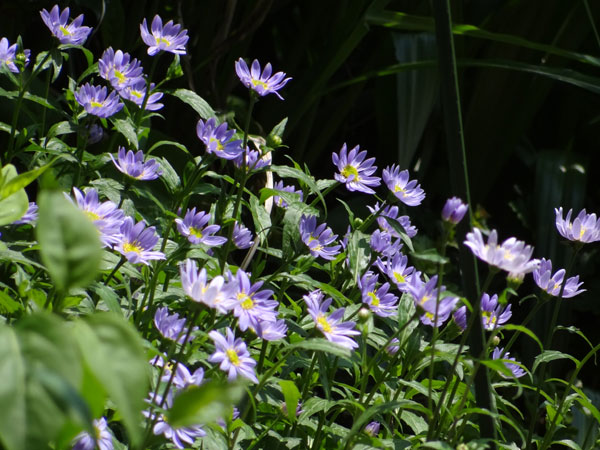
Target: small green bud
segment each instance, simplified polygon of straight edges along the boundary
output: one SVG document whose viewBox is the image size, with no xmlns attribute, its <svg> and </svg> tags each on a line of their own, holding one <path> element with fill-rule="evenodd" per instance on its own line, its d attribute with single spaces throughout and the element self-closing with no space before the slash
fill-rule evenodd
<svg viewBox="0 0 600 450">
<path fill-rule="evenodd" d="M 268 135 L 267 138 L 267 146 L 271 147 L 272 148 L 276 148 L 282 145 L 282 138 L 278 135 Z"/>
<path fill-rule="evenodd" d="M 499 345 L 501 340 L 500 340 L 499 336 L 494 336 L 492 339 L 492 345 L 496 347 Z"/>
</svg>

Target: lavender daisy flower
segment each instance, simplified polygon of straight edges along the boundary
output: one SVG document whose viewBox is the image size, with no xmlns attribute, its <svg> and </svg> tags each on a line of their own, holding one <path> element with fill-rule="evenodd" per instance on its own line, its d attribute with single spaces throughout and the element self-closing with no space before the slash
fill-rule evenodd
<svg viewBox="0 0 600 450">
<path fill-rule="evenodd" d="M 587 214 L 585 208 L 580 212 L 575 219 L 571 222 L 572 209 L 569 210 L 564 220 L 563 217 L 563 209 L 561 207 L 557 209 L 555 207 L 556 221 L 556 226 L 559 233 L 565 238 L 572 241 L 576 241 L 584 243 L 588 243 L 600 241 L 600 220 L 597 219 L 596 214 Z"/>
<path fill-rule="evenodd" d="M 552 273 L 552 262 L 542 257 L 539 268 L 538 267 L 533 273 L 534 280 L 539 287 L 550 295 L 557 297 L 560 293 L 561 287 L 563 283 L 565 275 L 565 270 L 563 269 L 558 270 L 553 276 Z M 562 298 L 571 298 L 585 291 L 585 289 L 579 289 L 584 282 L 579 282 L 579 276 L 567 278 L 567 280 L 562 294 Z"/>
<path fill-rule="evenodd" d="M 142 78 L 138 78 L 129 85 L 118 91 L 122 98 L 124 98 L 131 101 L 141 108 L 143 106 L 146 95 L 147 87 L 146 80 Z M 164 105 L 158 102 L 163 96 L 163 92 L 152 92 L 155 87 L 155 83 L 150 83 L 150 90 L 151 94 L 148 95 L 144 109 L 150 111 L 155 111 L 161 109 Z"/>
<path fill-rule="evenodd" d="M 375 158 L 365 159 L 367 155 L 366 151 L 360 151 L 360 146 L 358 145 L 351 149 L 348 154 L 346 143 L 344 143 L 339 153 L 339 155 L 333 152 L 332 157 L 333 163 L 338 167 L 339 173 L 334 174 L 334 178 L 338 181 L 345 184 L 347 189 L 352 192 L 357 191 L 369 194 L 374 194 L 375 192 L 371 187 L 375 187 L 379 186 L 382 178 L 370 176 L 376 171 L 377 167 L 373 165 Z"/>
<path fill-rule="evenodd" d="M 379 433 L 380 427 L 380 423 L 375 421 L 373 421 L 366 425 L 364 429 L 365 433 L 372 437 L 376 437 Z"/>
<path fill-rule="evenodd" d="M 483 327 L 487 330 L 493 330 L 498 326 L 502 325 L 508 321 L 512 315 L 511 309 L 511 305 L 509 305 L 505 308 L 498 304 L 498 297 L 495 293 L 491 298 L 487 293 L 483 293 L 481 300 L 481 314 Z"/>
<path fill-rule="evenodd" d="M 236 275 L 237 292 L 230 299 L 226 306 L 233 311 L 234 316 L 238 318 L 238 324 L 241 331 L 244 331 L 250 327 L 253 329 L 257 329 L 259 322 L 267 321 L 276 322 L 278 301 L 272 300 L 273 291 L 268 289 L 260 290 L 263 284 L 262 280 L 251 285 L 247 272 L 239 268 Z"/>
<path fill-rule="evenodd" d="M 397 308 L 398 296 L 388 292 L 390 287 L 389 283 L 385 283 L 378 288 L 377 289 L 378 275 L 369 271 L 360 278 L 358 285 L 361 290 L 362 301 L 368 305 L 372 312 L 381 317 L 389 317 L 395 315 L 397 312 Z"/>
<path fill-rule="evenodd" d="M 247 228 L 243 225 L 236 222 L 234 226 L 232 238 L 234 245 L 239 249 L 245 249 L 251 247 L 254 243 L 252 239 L 252 232 Z"/>
<path fill-rule="evenodd" d="M 81 87 L 74 95 L 78 103 L 83 106 L 86 112 L 101 118 L 107 118 L 117 113 L 123 108 L 123 104 L 119 99 L 118 95 L 114 91 L 107 95 L 107 88 L 105 87 L 94 86 L 87 83 Z"/>
<path fill-rule="evenodd" d="M 154 324 L 163 337 L 175 341 L 180 344 L 183 344 L 186 336 L 186 318 L 179 318 L 179 314 L 175 313 L 171 315 L 168 314 L 168 307 L 161 307 L 156 310 L 154 318 Z M 194 327 L 192 331 L 199 329 Z"/>
<path fill-rule="evenodd" d="M 393 237 L 400 238 L 400 234 L 390 225 L 390 221 L 395 221 L 403 228 L 405 233 L 411 238 L 417 234 L 418 229 L 411 224 L 410 219 L 407 215 L 398 216 L 399 212 L 398 206 L 388 206 L 382 210 L 377 218 L 377 222 L 381 230 L 385 231 L 392 235 Z M 373 207 L 367 206 L 367 207 L 373 215 L 378 212 L 381 208 L 378 202 Z"/>
<path fill-rule="evenodd" d="M 396 164 L 383 170 L 383 179 L 390 190 L 399 200 L 409 206 L 416 206 L 420 204 L 425 197 L 425 193 L 416 180 L 409 180 L 409 174 L 408 170 L 399 171 L 401 170 Z"/>
<path fill-rule="evenodd" d="M 112 87 L 118 91 L 130 86 L 139 80 L 143 80 L 143 69 L 137 59 L 131 59 L 129 53 L 124 53 L 120 50 L 115 51 L 110 47 L 104 51 L 98 62 L 98 67 L 100 76 L 111 83 Z"/>
<path fill-rule="evenodd" d="M 174 428 L 167 422 L 165 414 L 157 414 L 147 411 L 143 411 L 144 415 L 151 420 L 156 420 L 153 430 L 154 435 L 163 435 L 173 443 L 176 448 L 181 449 L 192 446 L 197 439 L 206 435 L 206 433 L 200 425 L 196 425 L 185 427 Z M 163 408 L 167 410 L 171 408 L 173 404 L 173 396 L 170 391 L 163 403 L 163 396 L 156 394 L 153 398 L 153 402 L 157 405 L 163 404 Z M 152 401 L 146 400 L 150 403 Z"/>
<path fill-rule="evenodd" d="M 378 253 L 387 258 L 391 258 L 399 252 L 403 246 L 401 240 L 397 237 L 394 241 L 391 234 L 387 232 L 378 229 L 373 232 L 371 236 L 370 242 L 370 246 L 372 250 Z"/>
<path fill-rule="evenodd" d="M 457 197 L 452 197 L 446 201 L 442 211 L 442 217 L 444 221 L 451 223 L 455 225 L 459 223 L 463 218 L 468 209 L 467 205 L 463 203 L 461 199 Z"/>
<path fill-rule="evenodd" d="M 380 258 L 377 259 L 376 264 L 379 269 L 393 282 L 394 282 L 400 291 L 404 292 L 408 292 L 407 285 L 410 276 L 414 274 L 414 267 L 408 265 L 408 260 L 407 256 L 399 252 L 390 259 L 390 258 L 384 261 Z"/>
<path fill-rule="evenodd" d="M 134 154 L 132 150 L 126 151 L 125 147 L 119 147 L 117 160 L 116 161 L 112 154 L 110 156 L 114 164 L 119 171 L 132 178 L 139 180 L 153 180 L 159 177 L 162 173 L 159 165 L 154 158 L 144 162 L 144 155 L 141 149 Z"/>
<path fill-rule="evenodd" d="M 235 133 L 235 130 L 228 130 L 227 123 L 223 123 L 217 126 L 215 118 L 209 118 L 205 123 L 200 119 L 197 124 L 196 131 L 198 137 L 206 146 L 206 151 L 219 157 L 224 159 L 231 160 L 238 158 L 243 152 L 241 140 L 231 140 Z"/>
<path fill-rule="evenodd" d="M 283 97 L 277 92 L 292 78 L 285 78 L 285 72 L 278 72 L 271 76 L 272 72 L 272 68 L 270 63 L 266 64 L 261 75 L 260 63 L 255 59 L 252 63 L 250 70 L 245 62 L 241 57 L 235 64 L 235 70 L 240 80 L 245 86 L 254 91 L 259 95 L 262 96 L 272 93 L 276 95 L 283 101 Z"/>
<path fill-rule="evenodd" d="M 492 359 L 502 359 L 506 367 L 510 369 L 513 374 L 514 378 L 519 378 L 526 374 L 526 371 L 522 369 L 519 365 L 515 364 L 516 360 L 515 358 L 509 357 L 509 352 L 507 352 L 502 356 L 504 348 L 495 348 L 492 355 Z M 505 375 L 501 373 L 501 376 L 506 377 Z M 512 363 L 507 361 L 512 361 Z"/>
<path fill-rule="evenodd" d="M 106 418 L 102 417 L 102 418 L 93 420 L 94 436 L 90 435 L 88 432 L 84 431 L 77 435 L 74 440 L 72 450 L 94 450 L 98 448 L 101 450 L 113 450 L 113 445 L 112 436 L 108 429 Z M 95 446 L 97 441 L 97 447 Z"/>
<path fill-rule="evenodd" d="M 188 209 L 183 220 L 179 218 L 175 219 L 179 232 L 184 236 L 193 244 L 204 244 L 208 246 L 217 246 L 221 245 L 227 241 L 227 238 L 213 235 L 222 228 L 218 225 L 208 225 L 211 218 L 211 215 L 202 211 L 196 213 L 196 207 Z"/>
<path fill-rule="evenodd" d="M 307 216 L 303 215 L 300 221 L 299 228 L 302 241 L 307 245 L 311 254 L 315 257 L 320 256 L 328 260 L 333 260 L 339 252 L 341 245 L 329 245 L 335 242 L 337 235 L 333 234 L 332 230 L 324 223 L 316 227 L 316 216 Z"/>
<path fill-rule="evenodd" d="M 258 337 L 265 340 L 270 341 L 274 341 L 282 339 L 286 336 L 288 328 L 283 319 L 273 321 L 258 321 L 255 331 Z"/>
<path fill-rule="evenodd" d="M 359 345 L 349 336 L 360 335 L 359 331 L 354 329 L 355 325 L 354 321 L 341 322 L 346 308 L 340 308 L 329 314 L 327 313 L 333 299 L 329 298 L 323 301 L 323 294 L 320 290 L 316 290 L 302 297 L 307 304 L 309 313 L 313 319 L 317 328 L 321 331 L 327 340 L 352 350 Z"/>
<path fill-rule="evenodd" d="M 17 55 L 18 44 L 9 45 L 8 39 L 3 37 L 0 41 L 0 65 L 5 64 L 10 71 L 14 73 L 19 73 L 19 68 L 15 62 Z M 29 62 L 30 54 L 30 50 L 24 49 L 22 52 L 25 59 L 24 63 L 25 67 Z"/>
<path fill-rule="evenodd" d="M 141 263 L 149 266 L 149 260 L 160 260 L 165 259 L 164 253 L 157 251 L 152 251 L 152 249 L 157 243 L 159 238 L 155 231 L 155 227 L 146 227 L 143 220 L 134 225 L 134 220 L 130 217 L 126 217 L 123 222 L 120 230 L 122 235 L 121 240 L 114 248 L 125 257 L 130 263 L 135 264 Z"/>
<path fill-rule="evenodd" d="M 209 307 L 217 309 L 220 313 L 224 314 L 229 310 L 226 306 L 227 300 L 235 294 L 232 290 L 236 287 L 226 285 L 224 277 L 220 276 L 215 277 L 209 283 L 207 280 L 207 273 L 205 268 L 198 272 L 196 262 L 189 258 L 180 265 L 180 271 L 182 286 L 186 295 L 194 301 L 206 304 Z"/>
<path fill-rule="evenodd" d="M 441 297 L 442 293 L 445 289 L 444 285 L 437 289 L 437 275 L 433 277 L 425 283 L 420 278 L 419 273 L 415 273 L 408 282 L 407 287 L 414 300 L 416 307 L 422 309 L 425 313 L 419 318 L 424 325 L 439 327 L 448 319 L 455 305 L 458 301 L 458 297 Z M 440 296 L 439 303 L 437 297 Z"/>
<path fill-rule="evenodd" d="M 284 185 L 282 181 L 277 181 L 274 185 L 273 189 L 278 191 L 289 192 L 287 193 L 297 194 L 299 197 L 299 201 L 302 202 L 303 200 L 303 194 L 302 190 L 296 190 L 294 186 L 288 185 Z M 274 203 L 278 206 L 285 209 L 288 205 L 286 201 L 282 197 L 278 196 L 274 196 Z"/>
<path fill-rule="evenodd" d="M 388 353 L 388 355 L 393 356 L 399 351 L 399 339 L 397 338 L 393 338 L 390 343 L 385 349 L 386 353 Z"/>
<path fill-rule="evenodd" d="M 208 357 L 208 361 L 214 363 L 220 363 L 220 369 L 228 373 L 228 378 L 230 382 L 240 376 L 244 377 L 258 384 L 258 380 L 254 372 L 256 361 L 251 358 L 245 343 L 239 338 L 236 339 L 234 334 L 230 328 L 226 328 L 226 337 L 214 330 L 208 333 L 215 345 L 215 353 Z"/>
<path fill-rule="evenodd" d="M 172 20 L 168 21 L 163 27 L 162 19 L 156 14 L 152 22 L 150 32 L 145 18 L 140 26 L 141 37 L 145 44 L 149 46 L 147 52 L 150 56 L 154 56 L 160 51 L 166 51 L 176 54 L 185 55 L 186 51 L 185 46 L 188 41 L 187 30 L 181 30 L 181 25 L 177 24 L 173 24 Z"/>
<path fill-rule="evenodd" d="M 529 246 L 513 237 L 506 240 L 500 245 L 497 244 L 497 234 L 496 230 L 492 230 L 489 235 L 487 244 L 484 243 L 482 234 L 480 230 L 476 228 L 465 236 L 467 240 L 463 243 L 469 247 L 476 256 L 483 261 L 491 265 L 516 275 L 529 273 L 536 269 L 539 265 L 539 259 L 531 259 L 533 252 L 533 247 Z"/>
<path fill-rule="evenodd" d="M 241 154 L 233 160 L 234 164 L 239 168 L 245 167 L 246 171 L 255 170 L 259 170 L 270 165 L 271 159 L 269 158 L 265 158 L 260 152 L 255 150 L 251 150 L 247 148 L 245 152 Z"/>
<path fill-rule="evenodd" d="M 110 247 L 118 243 L 122 240 L 121 233 L 121 228 L 123 221 L 124 214 L 122 210 L 118 209 L 117 205 L 111 201 L 99 202 L 98 193 L 95 189 L 87 189 L 85 195 L 78 189 L 74 187 L 73 192 L 77 206 L 90 218 L 100 233 L 100 239 L 104 247 Z M 70 201 L 72 199 L 65 194 Z"/>
<path fill-rule="evenodd" d="M 24 215 L 19 219 L 13 222 L 13 225 L 18 225 L 29 224 L 36 221 L 38 217 L 38 205 L 34 202 L 29 202 L 28 208 Z"/>
<path fill-rule="evenodd" d="M 62 44 L 82 45 L 86 40 L 93 28 L 82 26 L 84 15 L 77 16 L 71 23 L 67 25 L 69 17 L 70 11 L 68 7 L 61 13 L 58 5 L 55 5 L 49 13 L 45 8 L 40 13 L 42 19 L 51 32 L 59 41 Z"/>
<path fill-rule="evenodd" d="M 178 389 L 184 389 L 189 386 L 199 386 L 203 383 L 204 377 L 204 371 L 201 367 L 195 370 L 192 375 L 186 366 L 180 362 L 177 365 L 173 379 L 173 385 Z M 162 381 L 168 382 L 171 376 L 170 373 L 167 375 L 163 375 Z"/>
<path fill-rule="evenodd" d="M 464 332 L 467 327 L 467 308 L 466 306 L 462 306 L 456 310 L 453 314 L 453 319 L 457 326 Z"/>
</svg>

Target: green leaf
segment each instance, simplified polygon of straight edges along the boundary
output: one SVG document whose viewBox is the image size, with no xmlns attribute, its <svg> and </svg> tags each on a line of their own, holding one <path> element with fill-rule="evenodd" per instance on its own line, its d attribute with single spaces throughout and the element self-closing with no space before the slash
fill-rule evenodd
<svg viewBox="0 0 600 450">
<path fill-rule="evenodd" d="M 288 349 L 300 348 L 306 350 L 322 352 L 327 353 L 343 358 L 349 358 L 351 355 L 351 351 L 347 348 L 322 338 L 314 338 L 306 340 L 293 344 L 291 344 Z"/>
<path fill-rule="evenodd" d="M 166 80 L 169 80 L 181 77 L 184 74 L 180 63 L 180 58 L 178 54 L 174 54 L 174 58 L 167 71 Z"/>
<path fill-rule="evenodd" d="M 535 371 L 539 364 L 543 363 L 547 363 L 551 361 L 563 359 L 568 359 L 572 361 L 577 365 L 579 365 L 580 361 L 571 355 L 554 350 L 547 350 L 542 353 L 536 357 L 532 367 L 532 372 L 536 372 Z"/>
<path fill-rule="evenodd" d="M 238 403 L 244 393 L 244 385 L 237 383 L 233 384 L 216 381 L 210 381 L 197 387 L 190 387 L 179 394 L 175 399 L 172 406 L 167 412 L 167 419 L 169 424 L 174 428 L 193 425 L 201 423 L 209 423 L 225 416 L 234 404 Z"/>
<path fill-rule="evenodd" d="M 348 254 L 352 276 L 354 281 L 356 282 L 360 276 L 366 269 L 370 261 L 371 249 L 369 241 L 369 235 L 355 229 L 352 233 L 348 242 Z"/>
<path fill-rule="evenodd" d="M 24 189 L 21 188 L 3 197 L 0 193 L 0 226 L 9 224 L 21 218 L 27 210 L 29 204 L 27 195 Z M 9 164 L 0 169 L 0 189 L 4 189 L 13 180 L 18 177 L 16 169 L 13 165 Z M 7 189 L 7 193 L 13 189 Z"/>
<path fill-rule="evenodd" d="M 142 436 L 142 431 L 139 425 L 142 410 L 145 406 L 144 399 L 147 394 L 149 376 L 148 367 L 142 342 L 136 330 L 126 321 L 114 314 L 98 313 L 75 323 L 73 333 L 88 367 L 114 404 L 120 415 L 134 445 L 140 444 Z"/>
<path fill-rule="evenodd" d="M 419 252 L 412 252 L 411 255 L 414 258 L 419 260 L 442 265 L 449 263 L 449 259 L 440 255 L 437 250 L 432 248 L 433 249 L 429 249 Z"/>
<path fill-rule="evenodd" d="M 282 390 L 284 396 L 287 412 L 288 417 L 291 422 L 294 422 L 296 419 L 296 409 L 299 401 L 301 397 L 301 395 L 296 385 L 293 381 L 287 380 L 280 380 L 279 384 Z"/>
<path fill-rule="evenodd" d="M 271 226 L 271 221 L 270 216 L 266 209 L 265 209 L 264 205 L 260 204 L 258 198 L 253 195 L 250 198 L 250 209 L 253 219 L 255 227 L 257 238 L 260 239 L 260 242 L 264 242 L 266 238 L 267 233 Z"/>
<path fill-rule="evenodd" d="M 186 89 L 178 89 L 174 91 L 165 91 L 168 93 L 178 98 L 193 108 L 198 114 L 204 120 L 208 119 L 212 117 L 216 117 L 216 113 L 204 99 L 194 92 L 190 90 Z"/>
<path fill-rule="evenodd" d="M 140 148 L 139 147 L 138 139 L 134 125 L 130 118 L 126 119 L 113 119 L 112 121 L 114 128 L 126 138 L 130 145 L 132 145 L 136 150 Z"/>
<path fill-rule="evenodd" d="M 189 154 L 189 152 L 185 145 L 179 143 L 174 141 L 166 140 L 161 140 L 152 145 L 146 153 L 148 155 L 154 150 L 162 146 L 171 146 L 183 151 L 184 153 Z"/>
<path fill-rule="evenodd" d="M 56 160 L 55 157 L 51 162 L 43 166 L 18 175 L 8 180 L 0 187 L 0 198 L 4 199 L 14 194 L 23 189 L 45 172 Z"/>
<path fill-rule="evenodd" d="M 2 382 L 0 386 L 0 428 L 0 441 L 7 450 L 26 450 L 25 437 L 27 430 L 26 422 L 25 383 L 25 362 L 22 357 L 18 340 L 15 331 L 10 327 L 0 323 L 0 362 L 0 375 Z"/>
<path fill-rule="evenodd" d="M 171 165 L 166 158 L 158 157 L 154 157 L 160 165 L 162 172 L 161 179 L 165 184 L 171 193 L 175 193 L 180 185 L 181 181 L 177 173 Z"/>
<path fill-rule="evenodd" d="M 311 192 L 317 195 L 323 206 L 326 214 L 327 214 L 327 207 L 324 199 L 321 192 L 318 187 L 313 177 L 296 168 L 293 168 L 288 166 L 284 166 L 272 165 L 272 171 L 276 173 L 279 177 L 284 178 L 292 178 L 297 179 L 305 184 L 310 188 Z"/>
<path fill-rule="evenodd" d="M 66 199 L 62 192 L 56 191 L 42 191 L 38 197 L 39 213 L 36 235 L 39 243 L 42 260 L 59 291 L 65 292 L 72 287 L 83 287 L 90 283 L 95 277 L 99 267 L 102 253 L 98 230 L 87 216 L 79 209 Z"/>
</svg>

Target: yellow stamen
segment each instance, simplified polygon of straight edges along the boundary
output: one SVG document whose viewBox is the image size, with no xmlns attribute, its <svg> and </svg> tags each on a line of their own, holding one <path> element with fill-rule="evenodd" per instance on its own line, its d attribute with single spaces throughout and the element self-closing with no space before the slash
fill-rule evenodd
<svg viewBox="0 0 600 450">
<path fill-rule="evenodd" d="M 253 86 L 255 87 L 259 86 L 263 87 L 264 90 L 268 89 L 268 85 L 264 82 L 259 80 L 252 79 L 251 81 Z"/>
<path fill-rule="evenodd" d="M 379 306 L 380 302 L 380 300 L 376 294 L 375 292 L 370 292 L 367 294 L 371 299 L 371 304 L 376 307 Z"/>
<path fill-rule="evenodd" d="M 69 36 L 73 34 L 67 29 L 63 26 L 60 26 L 59 29 L 63 34 L 65 36 Z"/>
<path fill-rule="evenodd" d="M 321 315 L 320 314 L 317 318 L 317 323 L 321 328 L 323 332 L 331 332 L 332 328 L 325 316 Z"/>
<path fill-rule="evenodd" d="M 114 74 L 118 80 L 121 84 L 125 83 L 127 80 L 126 76 L 121 72 L 117 70 L 114 70 Z"/>
<path fill-rule="evenodd" d="M 171 44 L 171 42 L 163 37 L 155 37 L 157 45 L 160 45 L 162 43 L 166 44 L 168 46 L 172 45 Z"/>
<path fill-rule="evenodd" d="M 190 227 L 189 230 L 190 234 L 200 239 L 204 236 L 203 235 L 200 229 L 194 227 Z"/>
<path fill-rule="evenodd" d="M 228 356 L 230 362 L 235 366 L 239 366 L 240 364 L 240 360 L 238 355 L 234 349 L 228 349 L 226 350 L 227 358 Z"/>
<path fill-rule="evenodd" d="M 134 243 L 131 243 L 127 242 L 123 244 L 123 250 L 126 252 L 134 252 L 139 254 L 142 252 L 142 248 L 138 245 Z"/>
<path fill-rule="evenodd" d="M 350 178 L 350 176 L 352 176 L 354 181 L 360 181 L 359 173 L 358 172 L 357 168 L 351 165 L 346 165 L 341 171 L 341 175 L 345 177 L 346 178 Z"/>
<path fill-rule="evenodd" d="M 92 221 L 96 221 L 100 219 L 100 216 L 94 212 L 90 211 L 85 211 L 85 213 Z"/>
<path fill-rule="evenodd" d="M 104 106 L 102 103 L 94 101 L 91 101 L 90 104 L 92 107 L 96 107 L 100 108 Z"/>
<path fill-rule="evenodd" d="M 405 283 L 406 281 L 405 277 L 399 272 L 393 272 L 393 275 L 397 283 Z"/>
</svg>

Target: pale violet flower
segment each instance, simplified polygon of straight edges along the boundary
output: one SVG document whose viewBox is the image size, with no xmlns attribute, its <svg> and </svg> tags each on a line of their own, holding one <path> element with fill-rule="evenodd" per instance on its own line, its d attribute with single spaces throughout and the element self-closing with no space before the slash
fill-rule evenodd
<svg viewBox="0 0 600 450">
<path fill-rule="evenodd" d="M 166 51 L 176 54 L 185 55 L 186 51 L 185 46 L 189 38 L 187 35 L 187 30 L 181 30 L 181 25 L 175 24 L 170 19 L 163 27 L 162 19 L 156 14 L 151 24 L 150 32 L 148 29 L 147 22 L 145 18 L 140 26 L 141 37 L 145 44 L 149 46 L 147 53 L 152 56 L 156 55 L 160 51 Z"/>
<path fill-rule="evenodd" d="M 235 287 L 234 285 L 227 285 L 223 276 L 216 276 L 209 282 L 207 279 L 207 273 L 204 267 L 199 272 L 195 260 L 187 259 L 180 266 L 180 272 L 182 287 L 186 295 L 195 302 L 203 303 L 209 307 L 214 308 L 222 314 L 226 313 L 229 309 L 226 305 L 230 298 L 235 295 L 233 291 Z"/>
<path fill-rule="evenodd" d="M 498 326 L 505 324 L 509 320 L 512 315 L 510 303 L 506 308 L 499 304 L 497 295 L 495 294 L 490 297 L 488 293 L 483 293 L 481 300 L 481 309 L 482 325 L 485 330 L 493 330 Z"/>
<path fill-rule="evenodd" d="M 444 221 L 451 223 L 455 225 L 459 223 L 463 218 L 465 214 L 468 210 L 468 206 L 462 202 L 460 198 L 456 197 L 452 197 L 446 201 L 441 214 Z"/>
<path fill-rule="evenodd" d="M 376 158 L 369 158 L 365 160 L 367 154 L 366 150 L 360 151 L 360 146 L 357 145 L 348 152 L 346 144 L 344 143 L 339 153 L 340 154 L 332 153 L 332 159 L 339 171 L 339 173 L 334 174 L 334 178 L 341 183 L 345 183 L 346 187 L 349 191 L 356 191 L 368 194 L 374 194 L 375 192 L 372 188 L 380 185 L 381 179 L 373 175 L 377 168 L 374 164 Z"/>
<path fill-rule="evenodd" d="M 536 284 L 543 290 L 549 294 L 556 297 L 559 296 L 565 275 L 565 270 L 563 269 L 558 270 L 553 276 L 552 271 L 552 262 L 543 258 L 542 257 L 539 268 L 533 271 L 533 277 Z M 579 276 L 578 276 L 568 278 L 562 292 L 562 298 L 571 298 L 585 291 L 585 289 L 578 289 L 582 286 L 583 282 L 579 282 Z"/>
<path fill-rule="evenodd" d="M 272 67 L 268 62 L 261 73 L 260 63 L 255 59 L 252 63 L 250 70 L 245 62 L 241 57 L 235 64 L 235 70 L 241 82 L 247 87 L 251 89 L 261 96 L 273 93 L 279 98 L 283 100 L 283 98 L 277 91 L 281 89 L 291 78 L 285 78 L 286 74 L 283 72 L 278 72 L 272 75 Z"/>
<path fill-rule="evenodd" d="M 75 437 L 72 450 L 94 450 L 98 448 L 101 450 L 113 450 L 113 445 L 112 436 L 108 429 L 107 421 L 103 416 L 102 418 L 93 420 L 93 425 L 95 436 L 90 435 L 87 431 L 82 432 Z M 96 447 L 96 439 L 97 443 L 98 447 Z"/>
<path fill-rule="evenodd" d="M 228 373 L 228 377 L 229 381 L 233 381 L 240 376 L 244 377 L 258 384 L 258 380 L 253 369 L 256 365 L 256 361 L 251 358 L 245 343 L 239 338 L 236 339 L 234 334 L 230 328 L 226 328 L 226 336 L 215 330 L 210 331 L 209 334 L 215 345 L 215 352 L 208 357 L 208 361 L 214 363 L 220 363 L 220 369 Z"/>
<path fill-rule="evenodd" d="M 80 105 L 83 106 L 86 112 L 101 118 L 106 118 L 118 113 L 123 107 L 123 103 L 119 101 L 119 97 L 115 91 L 114 91 L 107 95 L 107 88 L 105 87 L 94 86 L 87 83 L 74 93 L 75 98 Z"/>
<path fill-rule="evenodd" d="M 408 206 L 416 206 L 420 204 L 425 197 L 425 193 L 416 180 L 409 180 L 409 174 L 408 170 L 401 170 L 397 165 L 393 165 L 383 170 L 383 180 L 392 193 L 401 201 Z"/>
<path fill-rule="evenodd" d="M 151 159 L 145 162 L 144 161 L 144 155 L 142 150 L 140 150 L 135 153 L 131 150 L 127 151 L 124 147 L 119 147 L 118 152 L 118 156 L 116 160 L 111 153 L 110 157 L 117 169 L 124 174 L 132 178 L 139 180 L 153 180 L 159 177 L 162 173 L 160 166 L 155 159 Z"/>
<path fill-rule="evenodd" d="M 563 220 L 563 210 L 561 206 L 560 208 L 555 209 L 556 219 L 555 223 L 558 231 L 563 237 L 569 240 L 585 243 L 600 241 L 600 221 L 595 214 L 587 214 L 585 208 L 580 212 L 575 219 L 571 222 L 572 209 L 569 210 L 565 218 Z"/>
<path fill-rule="evenodd" d="M 49 12 L 44 8 L 40 13 L 42 19 L 51 32 L 59 41 L 62 44 L 82 45 L 86 40 L 93 28 L 82 25 L 84 17 L 83 15 L 77 16 L 71 23 L 67 24 L 69 17 L 70 11 L 68 7 L 61 13 L 57 4 Z"/>
<path fill-rule="evenodd" d="M 209 225 L 211 214 L 200 211 L 196 213 L 196 207 L 187 210 L 183 219 L 177 217 L 175 220 L 179 232 L 184 236 L 193 244 L 204 244 L 208 246 L 219 246 L 226 242 L 227 238 L 213 235 L 222 228 L 217 224 Z"/>
<path fill-rule="evenodd" d="M 505 348 L 495 348 L 492 355 L 492 359 L 501 359 L 504 363 L 507 368 L 511 370 L 512 373 L 515 378 L 519 378 L 526 374 L 526 371 L 519 366 L 516 362 L 515 358 L 509 357 L 510 353 L 507 352 L 503 354 Z M 505 375 L 501 373 L 501 376 L 506 377 Z"/>
<path fill-rule="evenodd" d="M 10 45 L 8 39 L 3 37 L 0 41 L 0 65 L 6 65 L 9 71 L 15 73 L 19 73 L 19 68 L 15 62 L 17 57 L 18 44 Z M 26 66 L 29 62 L 30 54 L 30 50 L 26 49 L 21 51 L 24 57 L 24 65 Z"/>
<path fill-rule="evenodd" d="M 352 321 L 342 322 L 345 310 L 345 308 L 339 308 L 329 314 L 328 311 L 332 301 L 331 297 L 323 301 L 323 294 L 319 289 L 308 294 L 302 296 L 308 307 L 308 312 L 314 321 L 316 326 L 323 334 L 327 340 L 352 350 L 359 346 L 351 336 L 360 335 L 359 331 L 355 329 L 355 322 Z"/>
<path fill-rule="evenodd" d="M 137 59 L 131 59 L 129 53 L 124 53 L 120 50 L 115 51 L 110 47 L 104 51 L 98 62 L 98 68 L 100 76 L 111 83 L 114 89 L 120 90 L 133 84 L 140 79 L 142 80 L 143 69 Z"/>
<path fill-rule="evenodd" d="M 149 260 L 160 260 L 165 259 L 165 254 L 159 251 L 152 250 L 160 238 L 156 234 L 155 227 L 147 227 L 143 221 L 134 224 L 134 220 L 130 217 L 126 217 L 121 227 L 121 240 L 113 247 L 126 258 L 130 263 L 135 264 L 141 263 L 149 266 Z"/>
<path fill-rule="evenodd" d="M 118 209 L 117 205 L 111 201 L 100 202 L 97 191 L 92 188 L 86 190 L 85 194 L 78 189 L 74 187 L 73 192 L 75 199 L 77 205 L 95 225 L 99 232 L 102 245 L 106 247 L 110 247 L 118 243 L 122 240 L 121 233 L 121 227 L 123 223 L 124 214 L 122 210 Z M 72 198 L 65 196 L 70 200 Z"/>
<path fill-rule="evenodd" d="M 334 245 L 337 237 L 328 226 L 324 223 L 317 226 L 316 217 L 303 215 L 300 221 L 299 228 L 301 239 L 308 248 L 311 254 L 316 257 L 320 256 L 328 260 L 333 260 L 339 252 L 341 245 Z"/>
</svg>

